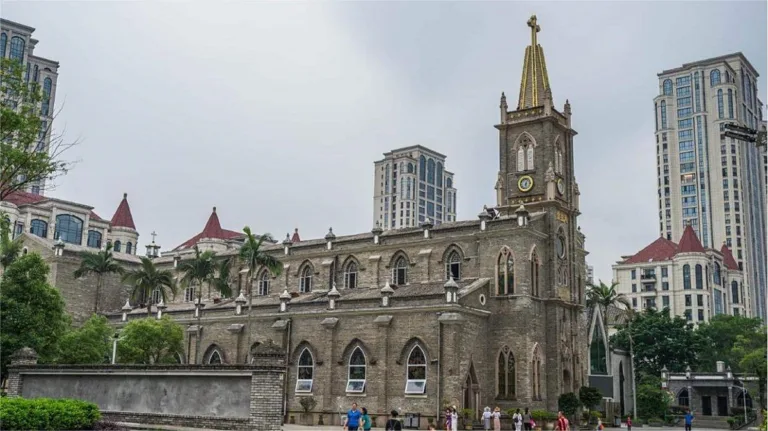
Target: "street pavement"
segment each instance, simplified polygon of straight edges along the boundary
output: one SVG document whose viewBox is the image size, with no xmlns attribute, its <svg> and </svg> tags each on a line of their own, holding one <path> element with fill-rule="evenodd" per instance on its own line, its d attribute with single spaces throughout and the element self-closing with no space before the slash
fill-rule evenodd
<svg viewBox="0 0 768 431">
<path fill-rule="evenodd" d="M 342 431 L 342 426 L 307 426 L 287 424 L 283 426 L 283 431 Z M 632 431 L 682 431 L 684 427 L 646 427 L 648 426 L 640 427 L 634 426 Z M 694 427 L 692 431 L 726 431 L 722 429 L 698 428 Z M 621 430 L 618 428 L 606 428 L 605 431 L 617 430 Z M 372 428 L 375 429 L 384 429 L 382 428 Z"/>
</svg>

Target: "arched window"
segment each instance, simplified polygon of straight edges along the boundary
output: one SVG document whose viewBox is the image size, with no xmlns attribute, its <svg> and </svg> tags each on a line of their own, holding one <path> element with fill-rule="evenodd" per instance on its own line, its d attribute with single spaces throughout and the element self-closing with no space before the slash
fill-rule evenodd
<svg viewBox="0 0 768 431">
<path fill-rule="evenodd" d="M 683 281 L 684 289 L 691 289 L 691 282 L 690 265 L 686 263 L 683 267 Z"/>
<path fill-rule="evenodd" d="M 660 107 L 661 127 L 662 129 L 666 129 L 667 127 L 666 103 L 663 99 L 660 103 Z"/>
<path fill-rule="evenodd" d="M 271 282 L 269 270 L 264 270 L 261 274 L 258 281 L 258 295 L 265 296 L 269 295 L 270 285 Z"/>
<path fill-rule="evenodd" d="M 521 172 L 525 170 L 525 151 L 522 145 L 518 148 L 517 155 L 517 172 Z"/>
<path fill-rule="evenodd" d="M 713 273 L 714 279 L 714 283 L 717 285 L 721 285 L 721 268 L 719 264 L 720 263 L 715 262 L 714 267 L 714 275 Z"/>
<path fill-rule="evenodd" d="M 361 393 L 365 391 L 366 377 L 366 359 L 361 347 L 356 347 L 352 352 L 349 359 L 348 372 L 348 383 L 346 389 L 346 393 Z"/>
<path fill-rule="evenodd" d="M 102 236 L 103 235 L 99 232 L 94 230 L 89 230 L 88 235 L 87 242 L 87 246 L 93 248 L 101 248 Z"/>
<path fill-rule="evenodd" d="M 538 255 L 535 249 L 534 249 L 531 256 L 530 262 L 531 282 L 532 289 L 531 290 L 531 294 L 534 296 L 539 296 L 539 290 L 540 280 L 539 276 L 540 262 Z"/>
<path fill-rule="evenodd" d="M 607 363 L 606 346 L 602 332 L 597 324 L 593 330 L 593 335 L 590 346 L 590 374 L 607 374 Z"/>
<path fill-rule="evenodd" d="M 314 369 L 314 360 L 309 349 L 305 348 L 300 355 L 297 367 L 297 380 L 295 392 L 300 393 L 308 393 L 312 392 Z"/>
<path fill-rule="evenodd" d="M 696 289 L 703 289 L 703 282 L 702 267 L 699 263 L 695 267 L 695 277 Z"/>
<path fill-rule="evenodd" d="M 161 293 L 159 289 L 155 289 L 152 291 L 151 298 L 151 303 L 153 304 L 157 304 L 160 302 L 161 298 Z"/>
<path fill-rule="evenodd" d="M 514 356 L 509 347 L 505 346 L 500 352 L 498 357 L 497 398 L 504 399 L 514 399 L 516 395 L 516 384 L 515 361 Z"/>
<path fill-rule="evenodd" d="M 437 176 L 436 180 L 439 187 L 442 187 L 443 183 L 443 165 L 440 161 L 437 164 Z"/>
<path fill-rule="evenodd" d="M 426 159 L 424 156 L 420 156 L 419 163 L 419 176 L 421 181 L 426 181 L 426 169 L 427 171 L 426 163 Z"/>
<path fill-rule="evenodd" d="M 453 186 L 453 181 L 449 176 L 446 181 L 446 187 L 448 188 L 452 188 Z"/>
<path fill-rule="evenodd" d="M 0 58 L 5 58 L 7 41 L 7 34 L 5 33 L 0 33 Z"/>
<path fill-rule="evenodd" d="M 430 158 L 427 163 L 427 182 L 430 184 L 435 184 L 435 162 L 434 160 Z"/>
<path fill-rule="evenodd" d="M 344 287 L 348 289 L 356 288 L 358 280 L 358 264 L 354 261 L 350 261 L 347 265 L 344 271 Z"/>
<path fill-rule="evenodd" d="M 212 352 L 209 356 L 206 362 L 207 364 L 212 365 L 219 365 L 223 363 L 223 361 L 221 353 L 216 349 L 212 351 Z"/>
<path fill-rule="evenodd" d="M 527 156 L 526 157 L 526 161 L 527 169 L 529 170 L 533 170 L 535 169 L 534 162 L 534 151 L 533 146 L 534 145 L 530 144 L 527 149 L 526 152 Z"/>
<path fill-rule="evenodd" d="M 731 82 L 731 78 L 730 74 L 728 70 L 725 70 L 725 81 L 726 83 L 730 83 Z"/>
<path fill-rule="evenodd" d="M 122 247 L 121 243 L 122 242 L 118 240 L 114 242 L 113 247 L 114 252 L 121 252 Z"/>
<path fill-rule="evenodd" d="M 46 77 L 43 84 L 43 91 L 41 107 L 41 114 L 48 117 L 50 110 L 50 99 L 52 88 L 52 81 L 50 77 Z"/>
<path fill-rule="evenodd" d="M 55 237 L 56 238 L 68 243 L 80 245 L 82 242 L 82 237 L 83 221 L 79 218 L 69 214 L 63 214 L 56 216 Z"/>
<path fill-rule="evenodd" d="M 537 345 L 534 350 L 533 358 L 532 363 L 532 392 L 534 400 L 541 400 L 541 385 L 542 357 L 540 347 Z"/>
<path fill-rule="evenodd" d="M 714 87 L 716 85 L 720 84 L 721 82 L 721 75 L 719 70 L 717 69 L 713 69 L 710 73 L 710 85 Z"/>
<path fill-rule="evenodd" d="M 303 268 L 300 277 L 300 292 L 304 293 L 308 293 L 312 291 L 312 284 L 313 272 L 312 267 L 308 265 Z"/>
<path fill-rule="evenodd" d="M 408 280 L 407 274 L 408 270 L 408 262 L 404 256 L 399 256 L 395 262 L 395 264 L 392 269 L 392 284 L 398 286 L 402 286 L 407 284 Z"/>
<path fill-rule="evenodd" d="M 405 394 L 424 394 L 426 385 L 426 374 L 427 368 L 425 355 L 422 349 L 417 345 L 412 348 L 412 349 L 408 357 L 407 364 L 407 379 L 405 389 Z"/>
<path fill-rule="evenodd" d="M 44 220 L 35 219 L 30 222 L 30 233 L 43 238 L 47 238 L 47 224 Z"/>
<path fill-rule="evenodd" d="M 446 261 L 446 279 L 452 278 L 455 280 L 460 280 L 461 274 L 461 258 L 458 252 L 454 250 L 449 255 Z"/>
<path fill-rule="evenodd" d="M 723 94 L 723 93 L 722 89 L 718 89 L 717 94 L 718 114 L 718 118 L 722 119 L 724 116 Z"/>
<path fill-rule="evenodd" d="M 9 58 L 12 60 L 16 60 L 20 63 L 23 63 L 25 43 L 24 39 L 18 36 L 15 36 L 11 38 Z"/>
<path fill-rule="evenodd" d="M 510 249 L 506 247 L 504 247 L 499 255 L 497 262 L 497 289 L 498 295 L 506 295 L 514 293 L 514 258 Z"/>
<path fill-rule="evenodd" d="M 414 164 L 409 162 L 407 166 L 407 172 L 410 174 L 414 173 Z"/>
<path fill-rule="evenodd" d="M 739 293 L 738 284 L 736 281 L 732 281 L 731 285 L 732 297 L 732 303 L 734 304 L 738 304 L 739 302 Z"/>
<path fill-rule="evenodd" d="M 671 79 L 666 79 L 663 83 L 663 94 L 667 96 L 671 96 L 673 93 L 673 88 Z"/>
<path fill-rule="evenodd" d="M 34 82 L 38 82 L 39 69 L 38 65 L 34 65 L 33 70 L 33 80 Z"/>
<path fill-rule="evenodd" d="M 733 119 L 734 117 L 733 93 L 732 89 L 728 89 L 728 106 L 729 118 Z"/>
<path fill-rule="evenodd" d="M 125 253 L 128 254 L 132 254 L 133 248 L 133 246 L 131 242 L 127 242 L 126 245 L 126 249 Z"/>
<path fill-rule="evenodd" d="M 406 184 L 406 200 L 410 200 L 411 198 L 411 178 L 407 178 Z"/>
<path fill-rule="evenodd" d="M 689 397 L 688 390 L 684 389 L 679 392 L 679 393 L 677 397 L 678 399 L 678 405 L 681 406 L 689 406 Z"/>
<path fill-rule="evenodd" d="M 193 302 L 195 299 L 195 287 L 187 287 L 184 292 L 184 301 L 187 302 Z"/>
</svg>

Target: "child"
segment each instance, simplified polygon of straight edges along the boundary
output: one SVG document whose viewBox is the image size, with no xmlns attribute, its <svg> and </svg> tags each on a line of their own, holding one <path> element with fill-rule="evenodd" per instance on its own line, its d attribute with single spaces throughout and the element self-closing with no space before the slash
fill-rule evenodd
<svg viewBox="0 0 768 431">
<path fill-rule="evenodd" d="M 631 431 L 632 426 L 632 422 L 631 415 L 628 415 L 626 420 L 627 426 L 628 431 Z"/>
</svg>

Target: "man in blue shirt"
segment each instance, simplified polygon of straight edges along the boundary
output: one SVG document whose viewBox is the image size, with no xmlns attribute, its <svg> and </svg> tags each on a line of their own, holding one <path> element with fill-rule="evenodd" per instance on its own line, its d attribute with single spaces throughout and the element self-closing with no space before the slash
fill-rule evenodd
<svg viewBox="0 0 768 431">
<path fill-rule="evenodd" d="M 357 404 L 353 401 L 351 408 L 348 412 L 344 423 L 344 427 L 349 431 L 358 431 L 360 425 L 361 411 L 358 410 Z"/>
<path fill-rule="evenodd" d="M 688 410 L 685 416 L 685 431 L 691 431 L 692 423 L 694 417 L 691 411 L 689 410 Z"/>
</svg>

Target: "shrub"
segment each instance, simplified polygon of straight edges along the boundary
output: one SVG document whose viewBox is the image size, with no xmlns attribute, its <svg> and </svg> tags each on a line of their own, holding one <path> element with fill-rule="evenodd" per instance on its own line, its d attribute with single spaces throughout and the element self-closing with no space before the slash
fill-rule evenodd
<svg viewBox="0 0 768 431">
<path fill-rule="evenodd" d="M 71 399 L 55 399 L 39 398 L 35 399 L 13 398 L 1 398 L 0 403 L 0 429 L 7 430 L 79 430 L 92 429 L 94 425 L 101 417 L 98 407 L 92 403 L 84 401 Z"/>
<path fill-rule="evenodd" d="M 582 405 L 578 397 L 573 393 L 563 393 L 558 399 L 558 406 L 559 410 L 563 412 L 567 417 L 572 417 Z"/>
<path fill-rule="evenodd" d="M 548 418 L 549 414 L 550 413 L 545 410 L 535 410 L 531 411 L 531 416 L 534 420 L 536 422 L 542 422 Z"/>
</svg>

